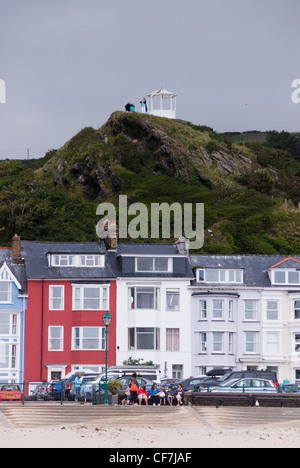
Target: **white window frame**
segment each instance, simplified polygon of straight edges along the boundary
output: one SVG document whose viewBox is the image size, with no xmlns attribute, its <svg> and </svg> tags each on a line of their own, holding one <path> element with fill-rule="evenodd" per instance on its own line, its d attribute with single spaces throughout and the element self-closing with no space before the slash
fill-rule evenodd
<svg viewBox="0 0 300 468">
<path fill-rule="evenodd" d="M 7 322 L 3 325 L 8 327 L 8 333 L 0 333 L 1 336 L 11 336 L 16 337 L 19 333 L 19 325 L 18 314 L 13 313 L 9 311 L 5 311 L 5 312 L 0 310 L 0 317 L 3 316 L 1 317 L 5 316 L 8 317 L 8 324 Z"/>
<path fill-rule="evenodd" d="M 212 320 L 224 320 L 224 300 L 222 299 L 213 299 L 212 302 Z M 217 316 L 214 314 L 218 311 L 222 312 L 221 313 L 221 316 Z M 218 301 L 221 305 L 221 308 L 215 306 L 215 305 Z"/>
<path fill-rule="evenodd" d="M 98 285 L 100 284 L 72 284 L 72 311 L 83 310 L 87 311 L 91 310 L 109 310 L 109 284 Z M 84 297 L 84 289 L 99 289 L 99 306 L 95 308 L 84 308 L 84 302 L 88 299 Z M 79 292 L 79 298 L 77 296 Z M 93 297 L 89 299 L 94 299 Z"/>
<path fill-rule="evenodd" d="M 246 331 L 245 334 L 245 354 L 257 354 L 258 352 L 258 332 L 254 331 Z M 250 345 L 254 348 L 251 351 L 247 350 L 248 345 Z M 250 335 L 252 335 L 254 339 L 252 340 L 249 339 Z"/>
<path fill-rule="evenodd" d="M 225 333 L 217 331 L 219 332 L 214 332 L 212 333 L 213 343 L 213 354 L 223 354 L 224 352 L 224 334 Z M 221 338 L 221 340 L 216 339 L 217 337 L 218 334 Z M 215 349 L 219 347 L 222 349 Z M 220 346 L 221 344 L 221 348 Z"/>
<path fill-rule="evenodd" d="M 160 349 L 160 328 L 154 327 L 130 327 L 128 330 L 128 346 L 129 350 L 144 350 L 159 351 Z M 148 335 L 153 335 L 153 348 L 143 348 L 138 347 L 138 335 L 142 336 L 143 334 Z M 133 340 L 133 342 L 130 341 Z"/>
<path fill-rule="evenodd" d="M 208 315 L 207 317 L 208 309 L 208 302 L 206 299 L 203 299 L 199 300 L 199 320 L 202 321 L 207 321 Z"/>
<path fill-rule="evenodd" d="M 142 286 L 144 285 L 141 285 L 137 286 L 130 286 L 128 289 L 128 308 L 131 310 L 159 310 L 160 308 L 160 288 L 155 286 L 148 285 Z M 138 290 L 142 290 L 147 291 L 145 290 L 153 291 L 153 307 L 138 307 L 138 303 L 137 299 L 138 295 Z M 142 292 L 139 293 L 142 294 Z M 132 294 L 133 291 L 133 296 Z"/>
<path fill-rule="evenodd" d="M 53 352 L 59 352 L 64 351 L 64 327 L 62 326 L 49 326 L 48 329 L 48 351 Z M 52 330 L 54 330 L 55 329 L 59 329 L 60 331 L 60 338 L 52 337 Z M 59 341 L 59 348 L 55 349 L 51 347 L 53 346 L 50 344 L 55 340 L 55 341 Z"/>
<path fill-rule="evenodd" d="M 105 327 L 94 327 L 84 326 L 82 327 L 73 327 L 72 330 L 72 351 L 104 351 L 106 348 L 106 344 L 105 342 L 106 338 Z M 98 339 L 99 343 L 97 348 L 88 348 L 84 347 L 84 340 L 88 340 L 89 339 Z M 85 337 L 84 335 L 84 331 L 88 329 L 91 329 L 98 330 L 98 338 Z M 76 335 L 76 330 L 79 330 L 79 336 Z M 76 340 L 77 341 L 78 340 L 79 341 L 79 345 L 77 346 Z"/>
<path fill-rule="evenodd" d="M 228 337 L 228 352 L 229 354 L 233 354 L 233 346 L 234 334 L 231 332 L 229 332 Z"/>
<path fill-rule="evenodd" d="M 19 363 L 19 343 L 4 342 L 0 342 L 0 359 L 3 365 L 4 364 L 9 364 L 6 366 L 1 367 L 1 371 L 7 371 L 14 370 L 18 369 Z"/>
<path fill-rule="evenodd" d="M 268 322 L 273 321 L 278 321 L 279 319 L 279 301 L 275 299 L 267 299 L 266 302 L 266 319 Z M 278 318 L 269 318 L 269 314 L 275 313 L 276 311 L 277 317 Z M 272 303 L 276 304 L 276 307 L 273 308 L 269 305 Z"/>
<path fill-rule="evenodd" d="M 66 267 L 81 268 L 100 268 L 105 266 L 105 256 L 98 254 L 51 254 L 49 257 L 49 266 L 54 267 L 58 267 L 62 268 Z"/>
<path fill-rule="evenodd" d="M 175 352 L 181 351 L 180 350 L 180 329 L 178 328 L 166 328 L 166 351 Z"/>
<path fill-rule="evenodd" d="M 293 340 L 294 344 L 293 351 L 294 354 L 299 355 L 300 353 L 300 332 L 295 332 L 293 335 Z M 299 341 L 296 341 L 296 336 L 298 335 L 299 337 Z M 297 351 L 297 346 L 299 346 L 299 348 Z"/>
<path fill-rule="evenodd" d="M 199 268 L 197 271 L 197 281 L 201 282 L 214 283 L 219 284 L 217 283 L 234 284 L 243 284 L 243 269 L 230 269 L 208 268 Z M 212 280 L 207 278 L 208 274 L 212 274 L 213 272 L 216 276 L 216 278 Z"/>
<path fill-rule="evenodd" d="M 293 314 L 292 318 L 294 321 L 298 321 L 300 320 L 300 297 L 298 298 L 293 298 L 292 301 L 292 308 Z M 298 302 L 299 303 L 299 307 L 296 307 L 296 302 Z M 296 317 L 296 311 L 299 311 L 298 313 L 298 317 Z"/>
<path fill-rule="evenodd" d="M 270 331 L 266 332 L 266 355 L 269 356 L 279 355 L 280 351 L 280 334 L 279 332 L 274 330 L 275 331 Z M 277 337 L 274 340 L 273 337 Z M 274 348 L 272 351 L 272 347 Z"/>
<path fill-rule="evenodd" d="M 10 281 L 0 281 L 0 286 L 4 285 L 8 286 L 7 290 L 0 291 L 0 304 L 11 304 L 12 302 L 12 282 Z M 1 300 L 1 294 L 7 294 L 7 299 L 5 300 Z"/>
<path fill-rule="evenodd" d="M 271 272 L 271 281 L 273 285 L 282 285 L 295 286 L 299 286 L 300 284 L 300 271 L 295 269 L 273 269 Z M 298 276 L 298 281 L 296 282 L 291 282 L 289 281 L 289 277 L 291 273 L 299 275 Z M 280 281 L 276 280 L 276 273 L 279 273 L 284 274 L 284 281 Z"/>
<path fill-rule="evenodd" d="M 247 321 L 255 321 L 257 320 L 258 308 L 258 300 L 256 299 L 245 299 L 244 302 L 244 320 Z M 253 309 L 247 308 L 247 303 L 248 303 L 251 302 L 256 306 Z M 247 317 L 246 316 L 247 312 L 253 312 L 253 316 L 251 318 Z"/>
<path fill-rule="evenodd" d="M 59 310 L 57 311 L 61 311 L 64 310 L 65 298 L 64 289 L 64 285 L 49 285 L 49 310 L 54 311 Z M 62 291 L 62 295 L 59 297 L 54 297 L 53 294 L 54 289 L 59 289 Z M 60 307 L 54 307 L 54 301 L 55 299 L 59 299 L 61 300 L 61 304 Z"/>
<path fill-rule="evenodd" d="M 199 343 L 200 349 L 199 354 L 207 354 L 207 333 L 205 332 L 200 332 L 199 335 Z"/>
<path fill-rule="evenodd" d="M 166 289 L 166 310 L 169 311 L 179 311 L 180 309 L 180 289 L 178 288 L 174 288 L 176 289 Z M 170 305 L 168 301 L 168 297 L 172 295 L 178 297 L 178 304 L 173 307 L 171 306 Z"/>
<path fill-rule="evenodd" d="M 172 273 L 173 271 L 173 258 L 171 257 L 149 256 L 138 256 L 140 257 L 135 257 L 135 272 L 140 273 Z M 140 269 L 139 266 L 139 260 L 146 260 L 144 259 L 148 259 L 150 264 L 152 265 L 150 269 Z M 168 269 L 164 270 L 157 269 L 156 265 L 157 261 L 161 260 L 162 259 L 167 260 L 167 268 Z"/>
</svg>

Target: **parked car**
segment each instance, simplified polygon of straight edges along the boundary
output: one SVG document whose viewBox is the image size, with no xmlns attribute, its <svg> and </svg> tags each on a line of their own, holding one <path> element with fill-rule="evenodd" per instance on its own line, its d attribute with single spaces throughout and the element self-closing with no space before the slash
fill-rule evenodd
<svg viewBox="0 0 300 468">
<path fill-rule="evenodd" d="M 255 370 L 243 370 L 241 371 L 233 371 L 226 373 L 221 377 L 217 380 L 219 384 L 227 381 L 228 382 L 234 380 L 232 379 L 238 380 L 244 378 L 252 378 L 265 379 L 273 381 L 274 383 L 277 382 L 277 377 L 276 372 L 271 371 Z"/>
<path fill-rule="evenodd" d="M 211 392 L 237 392 L 264 393 L 266 392 L 271 393 L 278 393 L 277 387 L 272 380 L 263 379 L 255 378 L 246 378 L 244 379 L 227 381 L 220 384 L 219 386 L 210 388 Z"/>
<path fill-rule="evenodd" d="M 0 387 L 0 401 L 22 401 L 23 399 L 23 394 L 19 385 L 15 384 L 5 384 Z"/>
<path fill-rule="evenodd" d="M 180 379 L 176 378 L 164 378 L 162 379 L 161 380 L 161 385 L 165 386 L 166 387 L 167 387 L 171 385 L 173 385 L 180 381 Z"/>
<path fill-rule="evenodd" d="M 281 393 L 291 393 L 293 394 L 300 393 L 300 388 L 298 384 L 280 384 L 278 387 L 278 391 Z"/>
<path fill-rule="evenodd" d="M 46 399 L 55 400 L 61 400 L 62 396 L 64 399 L 64 390 L 66 379 L 63 379 L 59 380 L 54 380 L 50 381 L 47 387 L 47 395 Z"/>
<path fill-rule="evenodd" d="M 184 391 L 194 390 L 196 389 L 205 381 L 206 377 L 206 376 L 201 375 L 203 376 L 192 377 L 185 379 L 176 381 L 167 385 L 165 385 L 165 388 L 170 387 L 173 389 L 176 389 L 180 383 L 182 386 Z"/>
</svg>

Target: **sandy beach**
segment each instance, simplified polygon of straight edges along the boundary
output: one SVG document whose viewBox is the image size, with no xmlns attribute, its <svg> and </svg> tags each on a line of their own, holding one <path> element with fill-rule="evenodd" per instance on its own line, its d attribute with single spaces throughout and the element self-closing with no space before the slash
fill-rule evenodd
<svg viewBox="0 0 300 468">
<path fill-rule="evenodd" d="M 0 428 L 0 448 L 98 448 L 107 449 L 130 448 L 134 449 L 143 448 L 157 449 L 166 448 L 182 449 L 202 448 L 300 448 L 300 421 L 279 423 L 271 426 L 262 425 L 245 429 L 227 430 L 210 430 L 200 424 L 191 425 L 191 427 L 162 429 L 154 426 L 136 427 L 128 427 L 121 424 L 113 427 L 109 426 L 103 426 L 94 421 L 86 424 L 79 424 L 67 426 L 61 425 L 53 427 L 27 428 Z"/>
</svg>

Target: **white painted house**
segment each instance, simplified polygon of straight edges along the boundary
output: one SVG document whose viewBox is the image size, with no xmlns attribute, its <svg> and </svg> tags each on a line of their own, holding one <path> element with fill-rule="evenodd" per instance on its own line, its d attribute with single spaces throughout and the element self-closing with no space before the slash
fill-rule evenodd
<svg viewBox="0 0 300 468">
<path fill-rule="evenodd" d="M 233 255 L 200 255 L 191 257 L 191 262 L 194 268 L 195 282 L 190 288 L 192 299 L 192 333 L 193 337 L 192 370 L 193 375 L 204 373 L 215 367 L 231 367 L 235 370 L 276 370 L 279 381 L 300 382 L 300 257 Z"/>
<path fill-rule="evenodd" d="M 113 268 L 117 277 L 117 335 L 116 339 L 117 351 L 117 366 L 121 364 L 130 357 L 147 361 L 151 361 L 161 369 L 162 376 L 182 378 L 191 376 L 191 296 L 188 288 L 194 277 L 191 269 L 187 252 L 179 248 L 178 244 L 124 244 L 120 243 L 117 248 L 116 255 L 116 262 Z"/>
</svg>

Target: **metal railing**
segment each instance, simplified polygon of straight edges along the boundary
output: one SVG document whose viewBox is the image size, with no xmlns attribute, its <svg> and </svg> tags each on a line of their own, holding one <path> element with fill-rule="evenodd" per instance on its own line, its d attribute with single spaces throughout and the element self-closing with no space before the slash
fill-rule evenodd
<svg viewBox="0 0 300 468">
<path fill-rule="evenodd" d="M 67 385 L 66 382 L 52 382 L 0 382 L 0 403 L 5 402 L 21 402 L 23 406 L 27 402 L 55 401 L 61 404 L 75 400 L 75 390 L 74 385 Z M 84 386 L 87 384 L 83 384 L 81 393 L 79 399 L 80 402 L 90 402 L 94 404 L 104 404 L 104 399 L 105 383 L 100 383 L 91 386 L 92 391 L 84 392 Z M 19 390 L 13 389 L 17 387 Z"/>
</svg>

